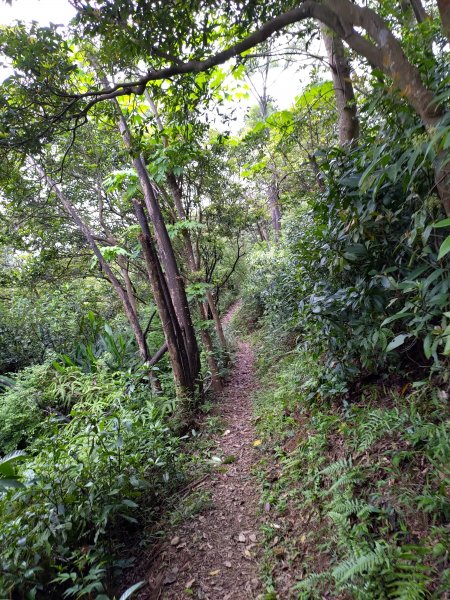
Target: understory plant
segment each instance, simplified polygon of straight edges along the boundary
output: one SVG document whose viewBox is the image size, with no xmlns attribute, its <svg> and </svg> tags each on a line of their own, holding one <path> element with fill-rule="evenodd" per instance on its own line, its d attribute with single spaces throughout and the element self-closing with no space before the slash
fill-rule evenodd
<svg viewBox="0 0 450 600">
<path fill-rule="evenodd" d="M 268 592 L 305 600 L 318 599 L 329 593 L 334 597 L 416 600 L 445 597 L 450 579 L 447 548 L 449 543 L 447 524 L 450 514 L 450 504 L 448 500 L 450 445 L 446 390 L 439 385 L 422 382 L 406 387 L 366 385 L 351 402 L 311 397 L 308 392 L 312 379 L 319 379 L 325 366 L 316 363 L 308 353 L 296 351 L 284 355 L 273 361 L 273 346 L 265 347 L 267 331 L 258 333 L 259 367 L 263 380 L 255 399 L 258 433 L 263 441 L 263 453 L 258 471 L 262 486 L 261 507 L 270 506 L 270 513 L 264 520 L 262 528 L 266 539 L 262 571 Z"/>
<path fill-rule="evenodd" d="M 131 564 L 130 548 L 124 542 L 133 538 L 133 531 L 149 521 L 164 497 L 183 477 L 181 464 L 177 458 L 177 439 L 172 435 L 164 421 L 163 411 L 155 399 L 150 399 L 148 389 L 139 386 L 129 393 L 124 375 L 84 374 L 71 366 L 64 372 L 56 372 L 45 393 L 53 389 L 54 403 L 64 412 L 53 413 L 42 421 L 39 436 L 28 448 L 19 470 L 20 487 L 3 492 L 0 496 L 0 513 L 1 517 L 0 544 L 1 552 L 0 597 L 50 598 L 71 597 L 110 597 L 114 576 Z"/>
</svg>

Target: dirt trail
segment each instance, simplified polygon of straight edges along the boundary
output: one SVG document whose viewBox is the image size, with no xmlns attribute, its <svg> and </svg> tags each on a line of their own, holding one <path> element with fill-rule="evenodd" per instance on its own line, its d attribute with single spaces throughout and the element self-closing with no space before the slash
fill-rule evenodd
<svg viewBox="0 0 450 600">
<path fill-rule="evenodd" d="M 202 485 L 202 489 L 210 492 L 212 500 L 211 507 L 187 521 L 171 532 L 161 554 L 148 579 L 151 591 L 141 596 L 147 600 L 163 599 L 168 600 L 195 598 L 206 600 L 250 600 L 257 597 L 261 590 L 257 577 L 258 523 L 256 515 L 258 491 L 256 482 L 251 474 L 251 469 L 257 455 L 253 445 L 255 434 L 252 422 L 251 395 L 256 386 L 254 370 L 254 355 L 249 344 L 241 340 L 238 345 L 236 361 L 227 386 L 217 404 L 215 414 L 220 415 L 226 422 L 226 432 L 216 437 L 218 448 L 217 453 L 234 461 L 214 471 Z M 239 306 L 235 304 L 223 320 L 226 325 Z"/>
</svg>

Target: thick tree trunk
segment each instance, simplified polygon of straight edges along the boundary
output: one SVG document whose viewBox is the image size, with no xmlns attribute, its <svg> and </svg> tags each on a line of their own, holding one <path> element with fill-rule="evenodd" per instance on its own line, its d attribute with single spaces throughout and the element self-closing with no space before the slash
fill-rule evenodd
<svg viewBox="0 0 450 600">
<path fill-rule="evenodd" d="M 442 29 L 444 34 L 450 42 L 450 0 L 437 0 L 438 8 L 441 20 Z"/>
<path fill-rule="evenodd" d="M 351 73 L 350 64 L 345 53 L 343 42 L 338 36 L 334 34 L 325 27 L 321 25 L 321 30 L 332 78 L 338 115 L 339 142 L 343 146 L 355 140 L 359 137 L 359 120 L 357 114 L 357 107 L 351 77 Z"/>
</svg>

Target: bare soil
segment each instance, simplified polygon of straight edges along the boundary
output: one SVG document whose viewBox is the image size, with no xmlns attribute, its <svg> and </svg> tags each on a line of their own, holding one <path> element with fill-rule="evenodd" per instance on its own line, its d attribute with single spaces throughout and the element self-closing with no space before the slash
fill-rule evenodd
<svg viewBox="0 0 450 600">
<path fill-rule="evenodd" d="M 148 585 L 139 598 L 147 600 L 196 598 L 206 600 L 250 600 L 258 597 L 261 591 L 257 562 L 260 535 L 257 513 L 258 485 L 251 473 L 258 451 L 254 445 L 255 433 L 252 421 L 251 395 L 257 386 L 254 370 L 254 355 L 251 347 L 246 341 L 239 341 L 236 358 L 229 382 L 217 403 L 215 414 L 224 419 L 226 431 L 216 436 L 217 454 L 228 459 L 211 473 L 206 480 L 201 482 L 201 489 L 209 491 L 212 501 L 209 508 L 182 523 L 167 536 L 147 577 Z M 225 325 L 239 306 L 234 305 L 224 319 Z"/>
</svg>

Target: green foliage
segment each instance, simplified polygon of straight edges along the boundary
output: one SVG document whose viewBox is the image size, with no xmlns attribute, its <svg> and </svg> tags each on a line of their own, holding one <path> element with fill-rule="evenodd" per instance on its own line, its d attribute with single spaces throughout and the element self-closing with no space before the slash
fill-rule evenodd
<svg viewBox="0 0 450 600">
<path fill-rule="evenodd" d="M 25 456 L 25 453 L 21 451 L 16 451 L 7 455 L 0 459 L 0 493 L 12 487 L 21 487 L 16 467 L 17 463 Z"/>
<path fill-rule="evenodd" d="M 63 284 L 59 290 L 43 289 L 39 295 L 28 294 L 18 287 L 12 290 L 8 298 L 0 302 L 0 373 L 13 372 L 29 365 L 44 361 L 50 353 L 69 353 L 79 338 L 84 336 L 79 326 L 88 303 L 94 306 L 98 301 L 98 308 L 102 311 L 101 288 L 92 281 L 92 285 L 80 283 L 74 284 Z"/>
<path fill-rule="evenodd" d="M 447 392 L 429 384 L 418 386 L 403 397 L 396 389 L 370 387 L 364 388 L 352 403 L 339 404 L 309 396 L 307 382 L 312 377 L 320 378 L 320 372 L 327 367 L 316 363 L 308 352 L 295 350 L 285 354 L 286 334 L 275 342 L 273 331 L 267 326 L 252 336 L 257 344 L 262 385 L 255 399 L 258 433 L 264 440 L 268 453 L 259 469 L 262 491 L 261 505 L 271 504 L 270 524 L 277 516 L 282 527 L 275 532 L 288 550 L 287 558 L 293 573 L 302 572 L 292 594 L 306 600 L 311 600 L 330 593 L 333 597 L 411 599 L 440 598 L 446 584 L 444 549 L 449 543 L 446 527 L 450 505 L 444 491 L 449 481 L 449 429 L 446 406 Z M 273 536 L 267 538 L 266 558 L 267 580 L 271 582 L 273 572 L 277 570 L 277 560 L 273 554 Z M 282 514 L 299 515 L 299 527 L 293 531 L 289 521 L 284 524 Z M 275 478 L 267 476 L 275 469 L 279 475 Z"/>
<path fill-rule="evenodd" d="M 36 598 L 42 591 L 59 590 L 67 597 L 88 597 L 93 591 L 106 593 L 112 573 L 127 565 L 127 560 L 114 558 L 123 546 L 123 533 L 138 525 L 145 513 L 150 517 L 161 496 L 173 487 L 180 475 L 177 471 L 176 440 L 163 422 L 159 408 L 141 391 L 136 390 L 129 397 L 122 377 L 113 378 L 106 373 L 84 374 L 72 367 L 62 372 L 56 372 L 52 381 L 40 381 L 42 397 L 53 395 L 55 404 L 66 409 L 65 418 L 40 416 L 40 435 L 29 449 L 29 456 L 21 470 L 22 488 L 9 491 L 0 498 L 2 573 L 0 584 L 1 595 L 8 596 L 12 590 Z"/>
<path fill-rule="evenodd" d="M 104 369 L 105 365 L 111 372 L 123 371 L 136 363 L 136 351 L 134 339 L 130 331 L 126 329 L 122 332 L 115 330 L 99 316 L 90 311 L 80 320 L 80 330 L 84 341 L 78 343 L 70 355 L 62 354 L 61 359 L 66 366 L 77 366 L 86 372 L 96 372 L 99 366 Z M 54 362 L 55 368 L 59 369 L 59 362 Z"/>
<path fill-rule="evenodd" d="M 347 383 L 362 374 L 375 373 L 410 362 L 441 373 L 445 377 L 448 354 L 450 350 L 448 313 L 450 308 L 449 300 L 450 270 L 442 250 L 446 243 L 433 223 L 439 215 L 435 200 L 427 194 L 432 182 L 430 158 L 431 150 L 408 113 L 404 117 L 406 125 L 400 130 L 388 123 L 372 126 L 359 146 L 348 150 L 334 149 L 321 153 L 321 175 L 326 186 L 321 194 L 307 196 L 302 206 L 284 219 L 284 241 L 277 247 L 253 250 L 250 264 L 247 297 L 259 301 L 265 312 L 265 322 L 274 328 L 295 328 L 301 343 L 329 366 L 328 382 L 323 382 L 325 392 L 339 394 L 345 391 Z"/>
<path fill-rule="evenodd" d="M 55 407 L 55 403 L 52 392 L 48 390 L 53 384 L 52 379 L 57 375 L 48 364 L 25 368 L 14 380 L 14 386 L 0 395 L 0 448 L 3 453 L 25 447 L 41 430 L 46 410 L 50 410 Z"/>
</svg>

